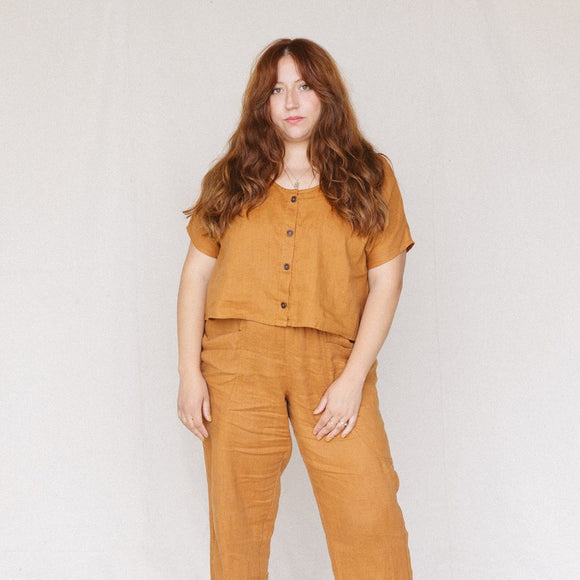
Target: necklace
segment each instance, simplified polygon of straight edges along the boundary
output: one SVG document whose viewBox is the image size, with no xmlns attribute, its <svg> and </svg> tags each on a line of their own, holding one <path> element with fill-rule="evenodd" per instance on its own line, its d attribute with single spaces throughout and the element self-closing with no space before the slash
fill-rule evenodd
<svg viewBox="0 0 580 580">
<path fill-rule="evenodd" d="M 287 169 L 285 165 L 284 166 L 284 171 L 288 177 L 291 183 L 293 183 L 296 190 L 299 190 L 300 186 L 300 179 L 307 173 L 310 168 L 307 169 L 298 179 L 291 177 L 291 176 Z M 313 178 L 308 186 L 309 188 L 315 178 L 314 171 L 313 173 Z"/>
</svg>

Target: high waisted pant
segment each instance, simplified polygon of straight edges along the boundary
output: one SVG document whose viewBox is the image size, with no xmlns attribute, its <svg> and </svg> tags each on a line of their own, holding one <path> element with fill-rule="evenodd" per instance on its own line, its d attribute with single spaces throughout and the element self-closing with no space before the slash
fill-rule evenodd
<svg viewBox="0 0 580 580">
<path fill-rule="evenodd" d="M 335 578 L 339 580 L 412 580 L 407 530 L 396 495 L 399 487 L 379 406 L 376 385 L 376 359 L 365 380 L 357 423 L 346 437 L 336 436 L 330 441 L 316 439 L 312 431 L 321 414 L 312 415 L 323 393 L 343 369 L 354 344 L 345 337 L 308 327 L 280 327 L 243 319 L 210 319 L 206 321 L 202 342 L 201 369 L 210 393 L 212 421 L 205 423 L 209 434 L 203 443 L 209 498 L 210 534 L 210 563 L 212 580 L 267 580 L 270 545 L 279 504 L 281 476 L 291 456 L 290 422 L 309 475 L 323 526 Z"/>
</svg>

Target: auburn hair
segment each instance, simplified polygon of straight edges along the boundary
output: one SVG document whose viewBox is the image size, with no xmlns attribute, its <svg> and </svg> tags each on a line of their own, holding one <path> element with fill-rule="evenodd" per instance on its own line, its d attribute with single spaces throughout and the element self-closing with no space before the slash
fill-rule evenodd
<svg viewBox="0 0 580 580">
<path fill-rule="evenodd" d="M 269 187 L 282 174 L 285 150 L 284 143 L 271 118 L 269 100 L 277 81 L 278 60 L 289 54 L 294 60 L 303 80 L 315 91 L 321 102 L 321 113 L 310 140 L 307 154 L 312 167 L 319 175 L 319 187 L 334 210 L 351 225 L 353 232 L 362 236 L 373 236 L 384 228 L 388 221 L 388 208 L 381 192 L 385 178 L 384 155 L 377 153 L 361 133 L 344 83 L 334 60 L 326 50 L 310 39 L 278 39 L 266 47 L 255 61 L 243 98 L 241 117 L 237 128 L 229 140 L 227 152 L 211 168 L 203 178 L 199 197 L 195 204 L 183 212 L 187 216 L 198 215 L 209 236 L 219 241 L 231 221 L 245 209 L 247 213 L 265 201 Z"/>
</svg>

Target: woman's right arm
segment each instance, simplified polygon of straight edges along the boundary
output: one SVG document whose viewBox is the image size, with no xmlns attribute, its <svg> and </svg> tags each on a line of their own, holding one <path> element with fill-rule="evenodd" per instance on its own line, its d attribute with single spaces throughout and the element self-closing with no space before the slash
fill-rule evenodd
<svg viewBox="0 0 580 580">
<path fill-rule="evenodd" d="M 177 306 L 178 356 L 178 369 L 180 380 L 178 399 L 178 416 L 187 428 L 203 441 L 208 434 L 202 418 L 211 421 L 210 400 L 206 382 L 200 370 L 201 356 L 201 345 L 204 328 L 206 294 L 208 282 L 216 260 L 200 251 L 191 243 L 183 266 L 179 288 Z"/>
</svg>

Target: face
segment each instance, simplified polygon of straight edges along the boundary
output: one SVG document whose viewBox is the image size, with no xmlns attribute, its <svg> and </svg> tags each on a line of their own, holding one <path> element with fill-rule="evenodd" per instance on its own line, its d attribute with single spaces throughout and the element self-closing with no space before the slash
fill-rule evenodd
<svg viewBox="0 0 580 580">
<path fill-rule="evenodd" d="M 280 130 L 285 143 L 307 143 L 321 114 L 321 101 L 315 92 L 302 80 L 293 58 L 288 55 L 281 58 L 278 63 L 278 73 L 277 82 L 270 97 L 270 113 L 273 122 Z"/>
</svg>

